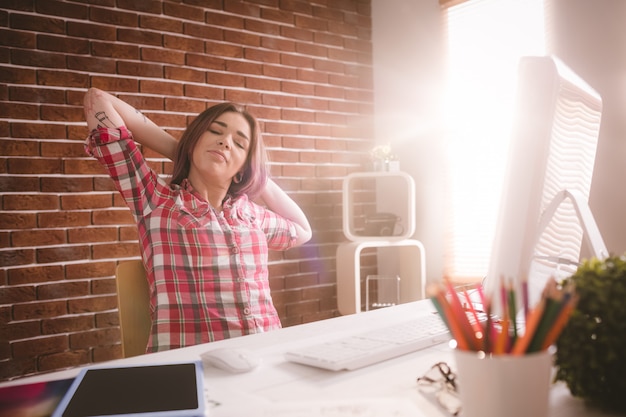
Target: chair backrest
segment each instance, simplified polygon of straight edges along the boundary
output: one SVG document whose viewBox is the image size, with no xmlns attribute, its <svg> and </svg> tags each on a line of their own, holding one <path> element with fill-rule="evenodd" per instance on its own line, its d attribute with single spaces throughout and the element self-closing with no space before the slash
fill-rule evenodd
<svg viewBox="0 0 626 417">
<path fill-rule="evenodd" d="M 122 343 L 123 356 L 128 357 L 140 355 L 145 353 L 151 327 L 149 288 L 144 267 L 141 260 L 122 261 L 116 268 L 116 279 L 119 317 Z"/>
</svg>

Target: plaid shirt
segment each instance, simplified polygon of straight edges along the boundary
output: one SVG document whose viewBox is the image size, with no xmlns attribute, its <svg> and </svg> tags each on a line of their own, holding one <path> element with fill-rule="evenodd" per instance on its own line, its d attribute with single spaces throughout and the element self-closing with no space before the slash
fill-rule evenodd
<svg viewBox="0 0 626 417">
<path fill-rule="evenodd" d="M 150 169 L 128 130 L 123 127 L 117 129 L 100 128 L 92 132 L 85 142 L 87 153 L 95 157 L 106 169 L 131 210 L 137 222 L 143 258 L 151 290 L 152 328 L 146 352 L 160 351 L 280 328 L 281 324 L 271 298 L 268 276 L 268 249 L 285 250 L 292 246 L 296 237 L 294 225 L 284 218 L 250 201 L 245 195 L 235 198 L 228 196 L 223 203 L 223 212 L 218 212 L 195 192 L 187 180 L 180 186 L 168 184 Z"/>
</svg>

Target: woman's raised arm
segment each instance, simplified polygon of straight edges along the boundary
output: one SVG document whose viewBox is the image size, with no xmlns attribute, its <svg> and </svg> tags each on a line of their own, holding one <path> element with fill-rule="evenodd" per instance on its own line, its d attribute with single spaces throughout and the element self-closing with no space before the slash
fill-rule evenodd
<svg viewBox="0 0 626 417">
<path fill-rule="evenodd" d="M 260 197 L 269 209 L 282 216 L 294 222 L 296 227 L 297 233 L 296 246 L 302 245 L 311 239 L 312 235 L 311 227 L 306 216 L 299 206 L 272 180 L 268 179 L 266 186 Z"/>
<path fill-rule="evenodd" d="M 176 139 L 162 129 L 136 109 L 127 103 L 108 93 L 96 88 L 90 88 L 84 98 L 84 110 L 87 123 L 90 130 L 100 127 L 116 128 L 120 126 L 125 126 L 132 132 L 134 140 L 171 159 L 175 157 L 177 145 Z"/>
</svg>

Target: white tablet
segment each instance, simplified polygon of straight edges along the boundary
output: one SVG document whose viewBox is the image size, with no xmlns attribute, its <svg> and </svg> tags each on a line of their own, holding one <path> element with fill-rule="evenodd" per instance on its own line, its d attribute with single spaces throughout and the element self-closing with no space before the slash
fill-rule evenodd
<svg viewBox="0 0 626 417">
<path fill-rule="evenodd" d="M 122 416 L 131 417 L 204 417 L 205 408 L 202 365 L 200 361 L 149 365 L 107 366 L 86 368 L 80 372 L 59 404 L 52 417 Z"/>
</svg>

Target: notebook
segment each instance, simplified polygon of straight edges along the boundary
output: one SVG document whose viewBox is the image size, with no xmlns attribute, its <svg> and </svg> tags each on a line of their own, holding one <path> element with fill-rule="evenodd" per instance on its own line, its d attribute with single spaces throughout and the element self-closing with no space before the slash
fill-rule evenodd
<svg viewBox="0 0 626 417">
<path fill-rule="evenodd" d="M 202 363 L 199 361 L 148 365 L 112 366 L 92 367 L 83 369 L 76 378 L 51 417 L 123 416 L 131 417 L 203 417 L 205 410 Z"/>
</svg>

